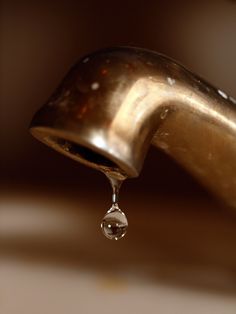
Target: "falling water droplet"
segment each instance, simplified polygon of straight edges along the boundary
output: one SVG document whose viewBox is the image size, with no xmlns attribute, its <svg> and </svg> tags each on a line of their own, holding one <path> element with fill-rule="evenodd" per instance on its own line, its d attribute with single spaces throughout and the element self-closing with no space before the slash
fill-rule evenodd
<svg viewBox="0 0 236 314">
<path fill-rule="evenodd" d="M 112 188 L 113 192 L 112 197 L 112 205 L 105 215 L 102 221 L 101 226 L 103 234 L 109 239 L 112 240 L 118 240 L 122 238 L 126 234 L 128 226 L 128 221 L 125 214 L 121 210 L 118 205 L 118 200 L 119 190 L 124 178 L 121 179 L 113 176 L 105 172 L 106 175 L 110 181 Z"/>
<path fill-rule="evenodd" d="M 113 204 L 104 217 L 101 224 L 101 227 L 104 234 L 107 238 L 113 240 L 117 240 L 121 239 L 125 235 L 127 231 L 128 223 L 127 219 L 125 215 L 118 206 L 118 204 Z"/>
</svg>

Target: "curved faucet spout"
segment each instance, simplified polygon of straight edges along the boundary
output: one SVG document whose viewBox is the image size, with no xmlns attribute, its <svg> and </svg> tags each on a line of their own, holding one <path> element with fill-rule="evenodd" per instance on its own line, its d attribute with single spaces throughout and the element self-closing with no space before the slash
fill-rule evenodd
<svg viewBox="0 0 236 314">
<path fill-rule="evenodd" d="M 82 59 L 72 68 L 59 87 L 43 108 L 36 113 L 31 125 L 31 133 L 46 144 L 69 157 L 101 170 L 106 169 L 120 176 L 134 177 L 139 175 L 149 146 L 153 144 L 171 156 L 209 189 L 232 206 L 236 207 L 236 101 L 222 91 L 212 86 L 174 61 L 157 53 L 141 49 L 126 47 L 101 50 Z"/>
</svg>

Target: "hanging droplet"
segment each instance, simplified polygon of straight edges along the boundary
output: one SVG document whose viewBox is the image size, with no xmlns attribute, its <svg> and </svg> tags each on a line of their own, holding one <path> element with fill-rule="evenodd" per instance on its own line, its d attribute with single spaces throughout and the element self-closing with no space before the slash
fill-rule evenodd
<svg viewBox="0 0 236 314">
<path fill-rule="evenodd" d="M 104 234 L 107 238 L 113 240 L 117 240 L 121 239 L 125 235 L 127 231 L 128 223 L 127 219 L 125 215 L 118 206 L 118 204 L 113 204 L 104 217 L 101 224 L 101 227 Z"/>
<path fill-rule="evenodd" d="M 109 239 L 114 240 L 118 240 L 122 238 L 126 234 L 128 226 L 128 221 L 125 215 L 121 210 L 118 205 L 118 202 L 119 190 L 122 184 L 122 183 L 125 179 L 126 178 L 117 172 L 105 171 L 103 171 L 108 178 L 111 184 L 112 188 L 112 207 L 108 210 L 103 219 L 101 225 L 102 231 L 105 236 Z"/>
</svg>

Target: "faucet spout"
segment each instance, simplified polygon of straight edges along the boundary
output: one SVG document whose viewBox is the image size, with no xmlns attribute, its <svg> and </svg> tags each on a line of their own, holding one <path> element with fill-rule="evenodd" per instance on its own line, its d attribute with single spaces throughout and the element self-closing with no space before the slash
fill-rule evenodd
<svg viewBox="0 0 236 314">
<path fill-rule="evenodd" d="M 87 56 L 79 61 L 70 71 L 56 91 L 50 98 L 44 107 L 37 112 L 32 121 L 30 130 L 33 135 L 41 141 L 58 151 L 73 159 L 100 170 L 108 170 L 119 176 L 135 177 L 139 175 L 148 149 L 151 144 L 166 152 L 210 190 L 230 205 L 236 208 L 236 101 L 222 91 L 214 87 L 179 64 L 163 55 L 142 49 L 127 47 L 120 47 L 102 50 Z"/>
</svg>

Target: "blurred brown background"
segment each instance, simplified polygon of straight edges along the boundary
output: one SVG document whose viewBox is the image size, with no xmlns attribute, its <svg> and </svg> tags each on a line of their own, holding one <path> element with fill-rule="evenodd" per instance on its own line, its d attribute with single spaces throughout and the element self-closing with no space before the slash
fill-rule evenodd
<svg viewBox="0 0 236 314">
<path fill-rule="evenodd" d="M 124 183 L 121 195 L 121 207 L 125 208 L 129 217 L 130 229 L 126 239 L 116 244 L 108 242 L 101 236 L 98 226 L 101 218 L 110 205 L 110 188 L 106 179 L 103 175 L 54 152 L 30 136 L 28 126 L 35 111 L 44 103 L 73 63 L 84 54 L 108 46 L 127 45 L 143 47 L 161 52 L 179 61 L 192 71 L 197 73 L 235 98 L 236 94 L 236 2 L 227 0 L 183 1 L 94 1 L 23 1 L 3 0 L 1 4 L 0 129 L 1 152 L 0 159 L 0 181 L 2 205 L 0 215 L 0 253 L 8 270 L 9 260 L 19 260 L 56 265 L 74 265 L 75 269 L 81 268 L 102 274 L 108 269 L 110 273 L 123 272 L 137 278 L 144 277 L 157 285 L 164 284 L 195 290 L 234 296 L 236 291 L 236 217 L 234 213 L 223 207 L 188 174 L 161 152 L 151 149 L 140 178 Z M 196 313 L 235 313 L 236 303 L 231 303 L 222 312 L 219 304 L 204 312 L 200 307 Z M 185 298 L 183 294 L 182 301 L 167 313 L 185 313 Z M 5 301 L 6 313 L 17 313 Z M 23 313 L 32 313 L 26 303 Z M 74 301 L 76 310 L 81 306 Z M 18 286 L 14 279 L 12 285 Z M 186 313 L 195 313 L 187 309 Z M 46 313 L 46 308 L 40 312 Z M 5 288 L 3 276 L 2 284 Z"/>
</svg>

